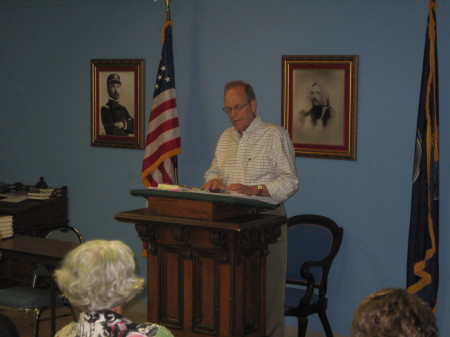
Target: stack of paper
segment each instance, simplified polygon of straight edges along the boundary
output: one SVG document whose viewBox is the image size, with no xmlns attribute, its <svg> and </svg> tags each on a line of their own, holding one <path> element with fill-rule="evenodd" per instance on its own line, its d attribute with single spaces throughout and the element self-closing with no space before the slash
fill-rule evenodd
<svg viewBox="0 0 450 337">
<path fill-rule="evenodd" d="M 46 189 L 32 188 L 28 194 L 28 198 L 31 199 L 39 199 L 37 200 L 45 199 L 49 199 L 51 196 L 54 190 L 55 189 Z"/>
<path fill-rule="evenodd" d="M 13 236 L 13 216 L 7 215 L 3 216 L 0 216 L 0 238 L 3 239 L 8 238 Z"/>
<path fill-rule="evenodd" d="M 180 185 L 162 184 L 158 184 L 158 185 L 157 189 L 164 190 L 175 191 L 194 192 L 207 192 L 208 190 L 201 188 L 197 187 L 193 187 L 185 185 Z"/>
<path fill-rule="evenodd" d="M 179 191 L 181 190 L 181 186 L 177 185 L 165 184 L 158 184 L 158 189 L 174 191 Z"/>
</svg>

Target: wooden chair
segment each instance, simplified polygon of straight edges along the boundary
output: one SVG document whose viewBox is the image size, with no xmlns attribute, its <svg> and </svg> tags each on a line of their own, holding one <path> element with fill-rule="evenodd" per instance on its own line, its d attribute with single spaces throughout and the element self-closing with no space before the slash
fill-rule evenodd
<svg viewBox="0 0 450 337">
<path fill-rule="evenodd" d="M 339 227 L 334 221 L 324 216 L 308 214 L 303 214 L 288 218 L 288 262 L 286 282 L 285 309 L 284 315 L 297 317 L 298 323 L 298 337 L 305 337 L 308 323 L 308 316 L 317 313 L 323 326 L 327 337 L 334 337 L 326 313 L 328 302 L 326 295 L 328 276 L 332 263 L 339 250 L 343 235 L 343 228 Z"/>
</svg>

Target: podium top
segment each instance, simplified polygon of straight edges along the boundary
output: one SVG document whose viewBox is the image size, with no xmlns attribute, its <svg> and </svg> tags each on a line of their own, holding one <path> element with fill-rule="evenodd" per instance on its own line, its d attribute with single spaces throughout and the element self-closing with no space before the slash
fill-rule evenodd
<svg viewBox="0 0 450 337">
<path fill-rule="evenodd" d="M 153 188 L 147 189 L 131 189 L 130 194 L 135 196 L 150 197 L 160 197 L 180 199 L 204 201 L 216 203 L 223 203 L 238 206 L 267 209 L 275 209 L 277 205 L 250 198 L 240 197 L 232 194 L 218 193 L 206 192 L 176 191 L 164 190 Z"/>
</svg>

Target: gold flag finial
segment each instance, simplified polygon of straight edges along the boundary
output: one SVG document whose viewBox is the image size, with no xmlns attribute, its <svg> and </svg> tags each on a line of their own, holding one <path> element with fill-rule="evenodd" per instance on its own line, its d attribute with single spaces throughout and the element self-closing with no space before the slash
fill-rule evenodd
<svg viewBox="0 0 450 337">
<path fill-rule="evenodd" d="M 165 0 L 166 10 L 166 21 L 170 21 L 171 20 L 170 15 L 170 1 L 172 0 Z M 152 1 L 156 2 L 159 0 L 154 0 Z"/>
</svg>

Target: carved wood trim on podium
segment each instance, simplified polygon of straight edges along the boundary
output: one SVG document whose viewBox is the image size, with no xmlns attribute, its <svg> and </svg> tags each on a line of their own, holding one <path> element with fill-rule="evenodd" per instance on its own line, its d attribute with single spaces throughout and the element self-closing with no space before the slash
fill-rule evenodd
<svg viewBox="0 0 450 337">
<path fill-rule="evenodd" d="M 214 220 L 223 217 L 214 212 L 196 212 L 208 215 L 204 219 L 163 215 L 154 215 L 161 212 L 161 208 L 155 210 L 152 198 L 148 208 L 122 212 L 115 216 L 117 220 L 134 223 L 140 238 L 148 243 L 148 319 L 168 327 L 176 337 L 183 336 L 206 336 L 233 337 L 246 336 L 257 337 L 265 335 L 266 258 L 269 243 L 276 241 L 280 226 L 287 221 L 284 217 L 271 215 L 253 214 L 246 209 L 243 215 L 229 219 Z M 190 210 L 205 207 L 220 209 L 221 205 L 204 205 L 202 200 L 198 206 L 195 201 L 188 200 Z M 177 214 L 177 208 L 173 204 L 168 208 Z M 186 200 L 174 199 L 176 204 L 183 204 Z M 233 212 L 240 213 L 239 208 Z M 179 207 L 185 208 L 186 204 Z"/>
</svg>

